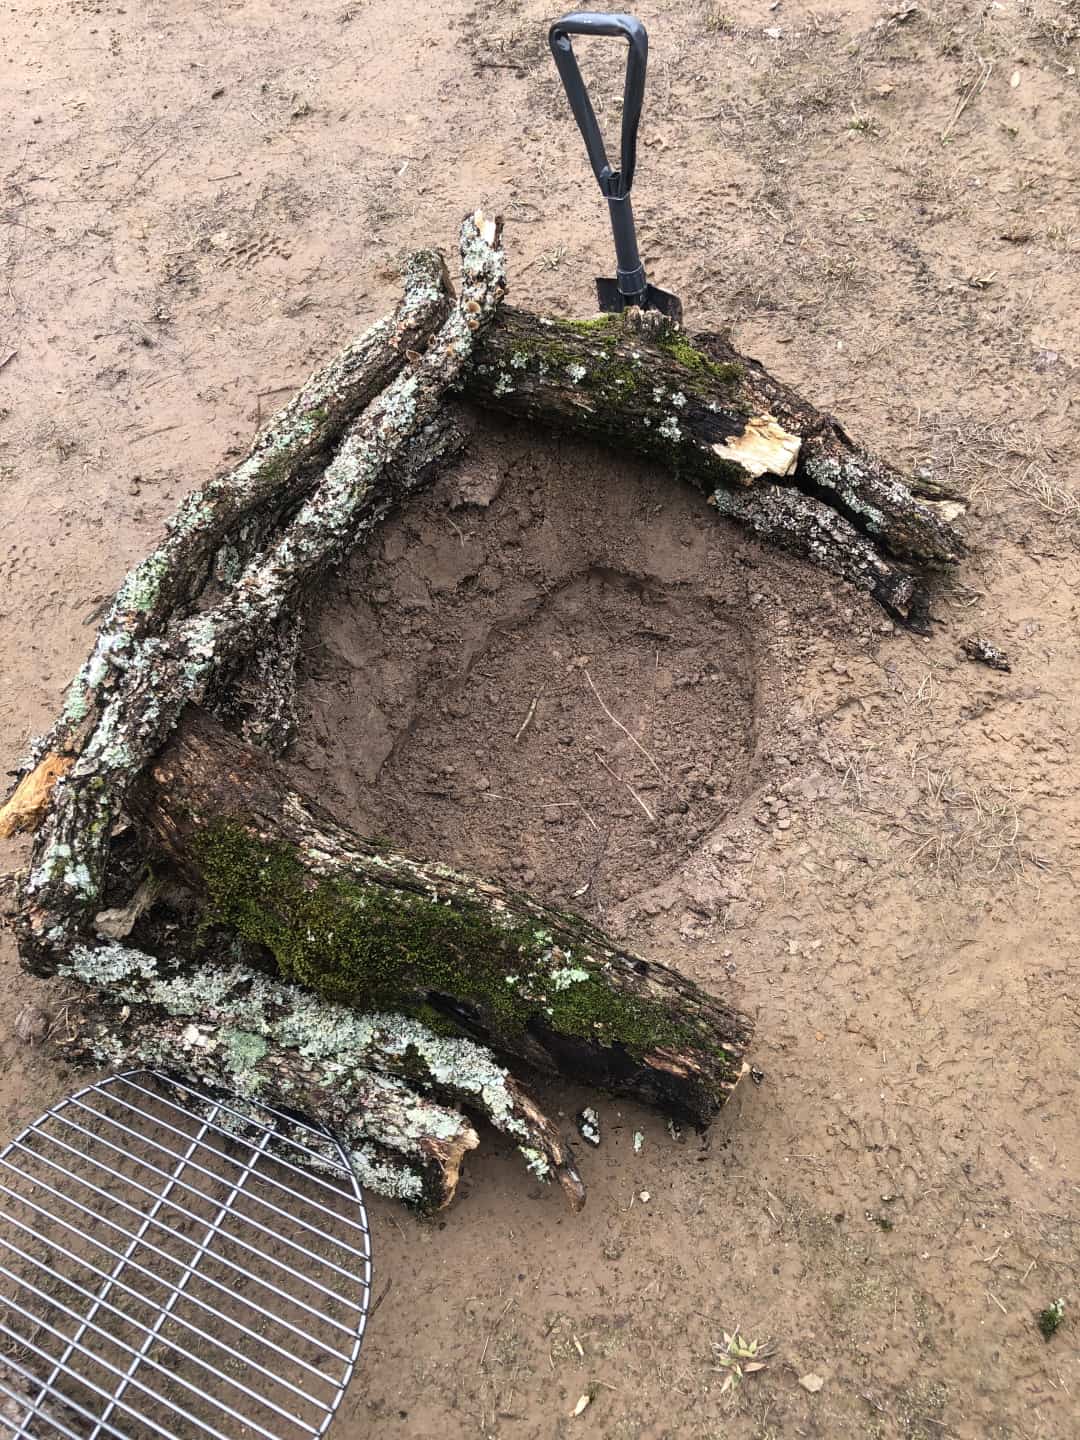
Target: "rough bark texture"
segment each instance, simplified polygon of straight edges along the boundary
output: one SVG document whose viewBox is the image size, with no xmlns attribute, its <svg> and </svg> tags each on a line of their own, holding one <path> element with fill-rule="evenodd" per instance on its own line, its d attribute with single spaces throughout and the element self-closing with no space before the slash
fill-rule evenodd
<svg viewBox="0 0 1080 1440">
<path fill-rule="evenodd" d="M 465 368 L 480 326 L 491 318 L 506 286 L 498 225 L 479 214 L 467 218 L 462 228 L 463 293 L 422 355 L 416 355 L 345 431 L 341 444 L 313 491 L 272 542 L 247 562 L 216 606 L 181 618 L 164 637 L 154 634 L 123 644 L 124 659 L 91 730 L 83 735 L 77 761 L 57 784 L 35 848 L 35 863 L 25 887 L 21 930 L 24 949 L 43 966 L 55 962 L 100 902 L 111 827 L 132 781 L 168 736 L 189 700 L 203 700 L 250 657 L 276 622 L 294 608 L 303 589 L 381 519 L 397 499 L 392 484 L 394 470 L 415 440 L 437 444 L 444 431 L 443 396 Z"/>
<path fill-rule="evenodd" d="M 657 460 L 701 488 L 721 512 L 749 526 L 764 539 L 802 555 L 872 594 L 903 623 L 924 624 L 927 598 L 922 571 L 954 565 L 966 548 L 953 522 L 964 509 L 957 500 L 919 499 L 891 468 L 853 443 L 833 418 L 822 413 L 715 334 L 692 338 L 662 317 L 632 311 L 588 321 L 553 320 L 504 306 L 481 342 L 468 375 L 468 395 L 486 406 L 596 438 Z"/>
<path fill-rule="evenodd" d="M 366 843 L 293 788 L 264 756 L 238 742 L 207 717 L 190 712 L 176 736 L 132 792 L 129 809 L 151 841 L 205 897 L 203 915 L 272 956 L 280 976 L 335 1002 L 406 1011 L 467 1035 L 540 1070 L 598 1084 L 656 1104 L 700 1124 L 708 1122 L 740 1080 L 752 1023 L 672 970 L 624 951 L 585 921 L 485 882 Z"/>
<path fill-rule="evenodd" d="M 84 1024 L 83 1043 L 100 1062 L 146 1064 L 222 1084 L 235 1093 L 270 1101 L 327 1122 L 344 1136 L 363 1181 L 421 1208 L 438 1208 L 452 1199 L 463 1154 L 476 1145 L 476 1134 L 454 1107 L 467 1106 L 514 1140 L 534 1175 L 559 1182 L 574 1209 L 584 1203 L 585 1189 L 559 1133 L 518 1081 L 483 1048 L 467 1039 L 438 1035 L 419 1022 L 401 1015 L 363 1012 L 321 1000 L 306 988 L 281 983 L 242 963 L 198 968 L 174 964 L 125 945 L 76 946 L 64 972 L 98 995 Z"/>
<path fill-rule="evenodd" d="M 394 379 L 411 353 L 422 351 L 449 313 L 453 301 L 443 258 L 434 250 L 414 253 L 405 266 L 403 299 L 393 314 L 377 323 L 311 377 L 293 399 L 262 428 L 245 459 L 185 498 L 169 525 L 166 539 L 127 576 L 104 618 L 93 651 L 70 690 L 63 713 L 42 743 L 42 751 L 66 751 L 100 710 L 119 674 L 128 669 L 134 644 L 143 637 L 159 634 L 200 592 L 212 566 L 222 574 L 237 573 L 255 556 L 274 520 L 306 494 L 319 479 L 347 427 Z"/>
</svg>

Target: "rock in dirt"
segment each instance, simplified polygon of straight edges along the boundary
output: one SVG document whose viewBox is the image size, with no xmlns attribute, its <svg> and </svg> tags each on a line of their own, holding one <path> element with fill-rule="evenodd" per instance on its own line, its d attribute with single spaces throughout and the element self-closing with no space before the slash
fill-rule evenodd
<svg viewBox="0 0 1080 1440">
<path fill-rule="evenodd" d="M 986 665 L 998 671 L 1011 672 L 1011 665 L 1005 652 L 984 638 L 976 636 L 964 638 L 961 642 L 961 647 L 964 653 L 969 659 Z"/>
<path fill-rule="evenodd" d="M 599 1117 L 597 1111 L 591 1107 L 587 1107 L 578 1112 L 576 1119 L 577 1128 L 583 1139 L 591 1146 L 598 1147 L 601 1141 L 601 1134 Z"/>
<path fill-rule="evenodd" d="M 35 1044 L 44 1040 L 49 1030 L 50 1018 L 47 1012 L 36 1005 L 28 1003 L 21 1008 L 15 1018 L 13 1027 L 16 1037 L 24 1043 Z"/>
</svg>

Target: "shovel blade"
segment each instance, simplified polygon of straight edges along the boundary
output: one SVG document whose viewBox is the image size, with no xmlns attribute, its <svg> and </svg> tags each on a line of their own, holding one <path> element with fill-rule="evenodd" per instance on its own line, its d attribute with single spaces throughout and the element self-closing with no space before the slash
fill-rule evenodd
<svg viewBox="0 0 1080 1440">
<path fill-rule="evenodd" d="M 681 301 L 675 295 L 647 283 L 644 309 L 659 311 L 676 323 L 681 323 L 683 314 Z M 597 278 L 596 285 L 599 309 L 603 313 L 621 313 L 626 307 L 626 301 L 619 288 L 617 280 L 612 278 Z"/>
</svg>

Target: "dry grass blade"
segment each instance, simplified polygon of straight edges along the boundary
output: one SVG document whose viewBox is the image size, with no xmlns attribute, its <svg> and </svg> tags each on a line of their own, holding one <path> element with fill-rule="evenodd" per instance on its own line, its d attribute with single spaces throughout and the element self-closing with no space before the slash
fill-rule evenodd
<svg viewBox="0 0 1080 1440">
<path fill-rule="evenodd" d="M 585 670 L 584 675 L 597 700 L 604 712 L 616 727 L 622 731 L 653 768 L 660 779 L 666 783 L 664 774 L 655 759 L 640 743 L 628 728 L 614 716 L 599 694 L 589 672 Z"/>
</svg>

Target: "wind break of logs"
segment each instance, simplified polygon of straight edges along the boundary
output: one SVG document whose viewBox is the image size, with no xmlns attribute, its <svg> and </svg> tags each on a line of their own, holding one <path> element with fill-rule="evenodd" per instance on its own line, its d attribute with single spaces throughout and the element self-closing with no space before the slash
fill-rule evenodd
<svg viewBox="0 0 1080 1440">
<path fill-rule="evenodd" d="M 363 1182 L 423 1209 L 451 1200 L 480 1115 L 513 1140 L 533 1174 L 559 1183 L 576 1208 L 585 1196 L 569 1147 L 510 1067 L 594 1083 L 706 1125 L 741 1079 L 752 1022 L 669 968 L 641 959 L 582 920 L 432 861 L 389 851 L 350 832 L 285 780 L 273 761 L 292 735 L 294 668 L 302 617 L 314 584 L 464 445 L 447 401 L 454 393 L 487 407 L 645 455 L 704 491 L 718 513 L 873 595 L 902 624 L 926 626 L 930 579 L 964 554 L 955 498 L 915 493 L 892 468 L 852 443 L 841 427 L 717 336 L 690 337 L 665 319 L 636 312 L 573 323 L 506 307 L 500 225 L 477 212 L 461 225 L 461 291 L 455 298 L 441 256 L 422 250 L 407 261 L 400 305 L 316 373 L 257 437 L 247 457 L 184 500 L 159 546 L 124 579 L 53 729 L 38 742 L 0 816 L 0 834 L 35 830 L 16 921 L 23 964 L 36 975 L 66 975 L 82 994 L 79 1053 L 99 1063 L 161 1067 L 326 1121 L 343 1137 Z"/>
</svg>

